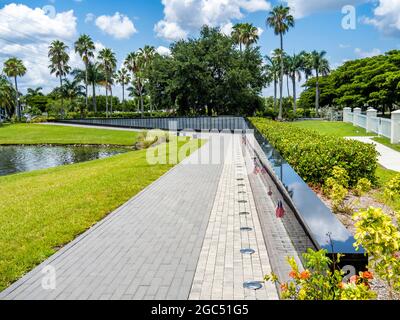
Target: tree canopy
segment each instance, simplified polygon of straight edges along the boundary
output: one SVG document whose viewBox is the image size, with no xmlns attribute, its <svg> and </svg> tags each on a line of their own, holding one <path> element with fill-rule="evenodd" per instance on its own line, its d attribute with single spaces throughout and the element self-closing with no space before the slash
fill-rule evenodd
<svg viewBox="0 0 400 320">
<path fill-rule="evenodd" d="M 171 56 L 163 56 L 157 55 L 148 69 L 147 76 L 149 80 L 148 89 L 152 102 L 160 108 L 174 106 L 180 114 L 207 115 L 244 114 L 252 114 L 262 103 L 260 96 L 261 90 L 267 83 L 264 71 L 263 60 L 259 48 L 255 47 L 247 47 L 243 52 L 237 51 L 234 39 L 221 33 L 218 28 L 213 28 L 205 26 L 201 31 L 199 38 L 179 41 L 171 46 Z"/>
</svg>

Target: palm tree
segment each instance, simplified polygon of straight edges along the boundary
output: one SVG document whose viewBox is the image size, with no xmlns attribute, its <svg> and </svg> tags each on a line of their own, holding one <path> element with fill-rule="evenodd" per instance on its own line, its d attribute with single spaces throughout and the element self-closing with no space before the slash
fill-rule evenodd
<svg viewBox="0 0 400 320">
<path fill-rule="evenodd" d="M 247 48 L 253 44 L 258 42 L 259 38 L 259 34 L 258 29 L 251 24 L 247 23 L 237 23 L 233 28 L 232 34 L 231 35 L 235 43 L 239 45 L 241 53 L 242 51 L 242 47 L 243 45 Z"/>
<path fill-rule="evenodd" d="M 14 78 L 15 90 L 16 95 L 15 96 L 16 102 L 15 107 L 16 117 L 17 115 L 19 122 L 21 119 L 21 108 L 19 95 L 17 77 L 21 77 L 25 75 L 27 71 L 27 70 L 23 63 L 20 59 L 14 57 L 9 59 L 4 63 L 4 68 L 3 70 L 5 74 L 9 77 L 13 77 Z"/>
<path fill-rule="evenodd" d="M 269 15 L 266 22 L 267 26 L 273 28 L 275 34 L 280 36 L 281 61 L 280 88 L 280 103 L 279 114 L 278 119 L 282 120 L 283 112 L 283 88 L 284 66 L 283 55 L 284 51 L 283 44 L 283 35 L 287 33 L 292 26 L 293 28 L 295 23 L 294 18 L 290 13 L 290 8 L 281 5 L 273 8 Z"/>
<path fill-rule="evenodd" d="M 319 52 L 314 50 L 311 54 L 310 57 L 310 62 L 312 67 L 315 72 L 316 80 L 316 95 L 315 106 L 317 116 L 319 113 L 319 102 L 320 96 L 319 81 L 319 77 L 328 75 L 330 71 L 329 61 L 325 58 L 327 52 L 323 51 Z"/>
<path fill-rule="evenodd" d="M 144 115 L 144 108 L 143 93 L 143 89 L 144 85 L 143 80 L 144 75 L 143 74 L 143 67 L 144 61 L 142 57 L 139 53 L 131 52 L 133 53 L 129 53 L 124 63 L 125 67 L 132 73 L 133 86 L 135 87 L 140 98 L 141 112 L 143 118 Z"/>
<path fill-rule="evenodd" d="M 43 96 L 42 90 L 44 89 L 42 87 L 38 87 L 34 89 L 32 88 L 28 88 L 27 90 L 27 94 L 25 96 L 26 98 L 30 97 L 39 96 Z"/>
<path fill-rule="evenodd" d="M 142 68 L 141 73 L 141 81 L 142 83 L 140 93 L 141 91 L 141 102 L 143 99 L 143 95 L 147 80 L 146 77 L 146 72 L 153 61 L 156 54 L 156 51 L 154 47 L 146 45 L 144 48 L 139 49 L 138 53 L 139 55 L 139 59 L 143 62 L 140 64 Z M 150 101 L 150 112 L 152 112 L 152 105 Z M 144 107 L 142 103 L 142 116 L 144 112 Z"/>
<path fill-rule="evenodd" d="M 65 98 L 69 99 L 71 106 L 73 103 L 74 99 L 85 96 L 84 95 L 84 86 L 80 85 L 80 80 L 76 79 L 75 79 L 71 81 L 67 79 L 64 79 L 64 83 L 62 89 L 61 87 L 62 94 Z"/>
<path fill-rule="evenodd" d="M 79 38 L 75 43 L 75 52 L 79 54 L 81 57 L 85 65 L 85 89 L 86 93 L 85 98 L 86 108 L 88 108 L 88 67 L 91 58 L 94 58 L 94 55 L 95 45 L 93 41 L 90 36 L 84 34 L 79 37 Z"/>
<path fill-rule="evenodd" d="M 115 78 L 117 83 L 121 84 L 122 88 L 122 98 L 124 104 L 125 102 L 125 86 L 129 84 L 131 80 L 131 78 L 129 74 L 127 69 L 123 67 L 116 73 Z"/>
<path fill-rule="evenodd" d="M 68 63 L 70 58 L 67 52 L 68 48 L 62 41 L 56 40 L 51 43 L 48 55 L 50 62 L 49 68 L 51 74 L 55 74 L 59 78 L 60 84 L 60 88 L 64 87 L 63 86 L 63 80 L 69 73 L 71 69 Z M 61 104 L 62 112 L 64 112 L 63 107 L 63 97 L 61 94 Z"/>
<path fill-rule="evenodd" d="M 296 84 L 296 80 L 301 81 L 301 72 L 303 69 L 304 62 L 302 54 L 297 55 L 295 54 L 292 56 L 287 56 L 287 60 L 288 74 L 291 80 L 292 80 L 293 92 L 293 110 L 295 114 L 297 110 L 297 105 Z"/>
<path fill-rule="evenodd" d="M 268 76 L 274 84 L 274 110 L 276 113 L 277 97 L 277 88 L 280 70 L 280 64 L 279 60 L 277 60 L 275 55 L 273 56 L 266 56 L 267 61 L 267 65 L 266 67 Z"/>
<path fill-rule="evenodd" d="M 107 48 L 101 50 L 98 56 L 98 59 L 100 63 L 100 65 L 105 77 L 106 99 L 106 112 L 108 118 L 108 95 L 109 89 L 112 84 L 112 78 L 116 69 L 117 61 L 115 54 L 111 49 Z"/>
<path fill-rule="evenodd" d="M 12 117 L 15 100 L 15 90 L 10 82 L 5 76 L 1 75 L 0 76 L 0 108 L 4 109 L 6 114 L 10 117 Z"/>
<path fill-rule="evenodd" d="M 97 112 L 96 90 L 96 86 L 100 84 L 101 84 L 101 82 L 105 81 L 105 77 L 98 63 L 94 63 L 90 62 L 89 63 L 87 67 L 87 75 L 88 83 L 92 85 L 92 90 L 93 112 Z M 76 69 L 71 74 L 77 79 L 82 82 L 84 82 L 86 78 L 86 70 Z"/>
</svg>

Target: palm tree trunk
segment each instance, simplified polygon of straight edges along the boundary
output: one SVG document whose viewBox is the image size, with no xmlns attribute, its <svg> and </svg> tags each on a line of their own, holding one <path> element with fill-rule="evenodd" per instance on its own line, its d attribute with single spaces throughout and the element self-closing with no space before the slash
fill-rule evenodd
<svg viewBox="0 0 400 320">
<path fill-rule="evenodd" d="M 318 117 L 319 113 L 319 94 L 320 96 L 319 87 L 319 75 L 317 70 L 316 75 L 316 93 L 315 108 L 316 114 Z"/>
<path fill-rule="evenodd" d="M 287 87 L 288 97 L 290 97 L 289 80 L 289 75 L 287 75 L 287 80 L 286 78 L 287 82 L 286 80 L 287 84 Z"/>
<path fill-rule="evenodd" d="M 20 105 L 19 94 L 17 80 L 17 76 L 15 76 L 14 79 L 15 83 L 16 97 L 16 105 L 15 110 L 16 116 L 19 122 L 20 120 L 21 122 L 21 114 Z"/>
<path fill-rule="evenodd" d="M 112 85 L 110 85 L 110 90 L 111 98 L 111 102 L 110 106 L 111 106 L 110 112 L 112 115 L 113 111 L 113 98 Z"/>
<path fill-rule="evenodd" d="M 88 66 L 86 62 L 85 64 L 85 89 L 86 93 L 85 98 L 86 109 L 88 109 Z"/>
<path fill-rule="evenodd" d="M 140 83 L 139 95 L 140 93 L 140 98 L 141 110 L 141 114 L 143 118 L 144 116 L 144 107 L 143 92 L 142 86 Z"/>
<path fill-rule="evenodd" d="M 275 75 L 274 80 L 274 112 L 278 111 L 277 110 L 277 107 L 276 109 L 277 105 L 277 80 Z"/>
<path fill-rule="evenodd" d="M 108 119 L 108 83 L 106 83 L 106 116 Z"/>
<path fill-rule="evenodd" d="M 93 98 L 92 96 L 93 102 L 94 112 L 97 113 L 97 109 L 96 94 L 96 86 L 94 81 L 92 84 L 92 88 Z"/>
<path fill-rule="evenodd" d="M 60 74 L 60 84 L 61 100 L 61 109 L 62 117 L 64 117 L 64 99 L 62 89 L 63 85 L 62 81 L 62 77 Z"/>
<path fill-rule="evenodd" d="M 122 85 L 122 99 L 123 97 L 122 101 L 123 99 L 123 105 L 125 102 L 125 86 L 123 82 Z"/>
<path fill-rule="evenodd" d="M 297 104 L 296 87 L 296 77 L 295 73 L 292 77 L 293 91 L 293 108 L 294 114 L 296 114 L 297 108 Z"/>
<path fill-rule="evenodd" d="M 278 120 L 282 120 L 283 118 L 283 86 L 284 70 L 283 51 L 283 35 L 281 32 L 280 36 L 281 50 L 281 65 L 280 84 L 280 104 L 279 111 Z"/>
</svg>

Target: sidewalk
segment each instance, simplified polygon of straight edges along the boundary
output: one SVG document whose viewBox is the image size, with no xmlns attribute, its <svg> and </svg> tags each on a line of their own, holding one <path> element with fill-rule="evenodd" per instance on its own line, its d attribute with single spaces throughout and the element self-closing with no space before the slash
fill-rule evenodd
<svg viewBox="0 0 400 320">
<path fill-rule="evenodd" d="M 395 171 L 400 172 L 400 152 L 398 152 L 384 145 L 377 142 L 372 139 L 374 137 L 349 137 L 346 139 L 350 139 L 359 141 L 365 143 L 373 144 L 376 145 L 376 149 L 379 153 L 380 154 L 379 159 L 379 163 L 384 167 L 391 170 Z"/>
</svg>

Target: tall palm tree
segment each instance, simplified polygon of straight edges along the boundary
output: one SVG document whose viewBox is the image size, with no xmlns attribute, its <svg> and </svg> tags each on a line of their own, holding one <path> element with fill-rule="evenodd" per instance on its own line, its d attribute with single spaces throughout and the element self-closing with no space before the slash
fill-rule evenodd
<svg viewBox="0 0 400 320">
<path fill-rule="evenodd" d="M 55 40 L 50 44 L 48 56 L 50 60 L 49 70 L 51 74 L 55 74 L 59 78 L 60 84 L 60 88 L 64 87 L 63 86 L 63 80 L 69 73 L 72 68 L 68 65 L 70 58 L 67 52 L 68 47 L 63 41 Z M 63 97 L 61 94 L 61 104 L 62 112 L 64 112 L 63 106 L 64 104 Z"/>
<path fill-rule="evenodd" d="M 107 48 L 105 48 L 99 52 L 98 58 L 101 68 L 104 73 L 105 78 L 106 98 L 106 113 L 108 118 L 108 96 L 109 88 L 111 87 L 112 83 L 112 78 L 115 72 L 117 61 L 115 54 L 111 49 Z"/>
<path fill-rule="evenodd" d="M 14 78 L 15 90 L 16 95 L 15 96 L 15 109 L 16 115 L 19 121 L 21 120 L 21 108 L 19 95 L 17 77 L 21 77 L 25 75 L 27 71 L 27 70 L 23 63 L 20 59 L 14 57 L 5 61 L 3 70 L 5 74 L 9 77 L 13 77 Z"/>
<path fill-rule="evenodd" d="M 43 96 L 43 91 L 42 93 L 43 88 L 42 87 L 38 87 L 34 89 L 32 88 L 28 88 L 27 90 L 27 94 L 24 96 L 28 97 L 39 96 Z"/>
<path fill-rule="evenodd" d="M 71 105 L 72 105 L 75 98 L 82 97 L 84 96 L 84 86 L 80 85 L 80 80 L 76 79 L 75 79 L 71 81 L 67 79 L 64 79 L 63 87 L 61 88 L 62 94 L 67 100 L 68 98 Z"/>
<path fill-rule="evenodd" d="M 325 57 L 327 52 L 323 51 L 319 52 L 314 50 L 311 54 L 310 56 L 311 60 L 311 65 L 312 67 L 315 72 L 316 80 L 316 93 L 315 108 L 317 116 L 319 113 L 319 103 L 320 97 L 319 80 L 320 76 L 325 76 L 329 74 L 330 70 L 329 62 L 328 61 Z"/>
<path fill-rule="evenodd" d="M 284 34 L 288 32 L 291 27 L 294 27 L 295 21 L 294 23 L 294 18 L 290 13 L 290 8 L 280 5 L 273 8 L 269 15 L 266 22 L 267 26 L 273 28 L 275 34 L 280 36 L 281 61 L 280 88 L 280 103 L 279 114 L 278 119 L 282 120 L 283 112 L 283 87 L 284 67 L 283 52 L 284 54 L 283 38 Z"/>
<path fill-rule="evenodd" d="M 277 99 L 277 87 L 279 78 L 280 68 L 280 64 L 279 60 L 276 59 L 276 56 L 266 56 L 267 64 L 266 69 L 267 67 L 267 73 L 269 78 L 270 78 L 274 85 L 274 110 L 276 113 Z"/>
<path fill-rule="evenodd" d="M 247 23 L 237 23 L 233 28 L 232 34 L 231 35 L 235 43 L 239 45 L 241 53 L 242 51 L 242 47 L 244 46 L 247 48 L 253 44 L 258 42 L 259 38 L 259 34 L 258 29 L 251 24 Z"/>
<path fill-rule="evenodd" d="M 293 94 L 293 110 L 295 114 L 297 110 L 297 100 L 296 87 L 296 83 L 297 81 L 301 81 L 301 72 L 303 69 L 304 62 L 303 57 L 301 54 L 295 55 L 297 54 L 295 54 L 291 56 L 287 56 L 287 60 L 288 74 L 292 82 Z"/>
<path fill-rule="evenodd" d="M 79 37 L 79 38 L 75 43 L 75 52 L 79 54 L 81 57 L 85 65 L 85 89 L 86 93 L 85 98 L 86 108 L 88 108 L 88 67 L 91 58 L 94 58 L 94 55 L 95 45 L 93 41 L 90 36 L 84 34 Z"/>
<path fill-rule="evenodd" d="M 147 83 L 146 74 L 146 72 L 150 66 L 153 61 L 156 54 L 156 51 L 154 47 L 146 45 L 144 48 L 139 49 L 138 53 L 139 55 L 139 59 L 142 61 L 141 66 L 141 75 L 142 79 L 141 81 L 142 83 L 140 93 L 141 91 L 141 102 L 143 99 L 144 89 Z M 152 105 L 150 100 L 150 112 L 152 112 Z M 142 103 L 142 116 L 144 112 L 144 107 Z"/>
<path fill-rule="evenodd" d="M 144 108 L 143 93 L 144 83 L 143 66 L 144 62 L 143 58 L 139 53 L 134 52 L 130 53 L 129 53 L 124 63 L 125 67 L 132 73 L 132 79 L 134 88 L 135 87 L 140 98 L 141 112 L 142 116 L 144 116 Z"/>
<path fill-rule="evenodd" d="M 98 63 L 89 62 L 87 69 L 87 71 L 88 83 L 91 84 L 92 88 L 92 92 L 93 112 L 97 112 L 96 88 L 96 86 L 101 84 L 101 82 L 105 81 L 105 77 Z M 86 70 L 76 69 L 72 72 L 72 73 L 75 78 L 82 82 L 85 81 L 86 77 Z"/>
<path fill-rule="evenodd" d="M 123 67 L 116 73 L 115 78 L 117 83 L 121 84 L 122 88 L 122 102 L 125 103 L 125 86 L 129 84 L 131 80 L 131 78 L 129 74 L 127 69 Z"/>
<path fill-rule="evenodd" d="M 0 108 L 4 110 L 7 116 L 12 117 L 15 100 L 15 90 L 10 82 L 5 76 L 1 75 L 0 76 Z"/>
</svg>

